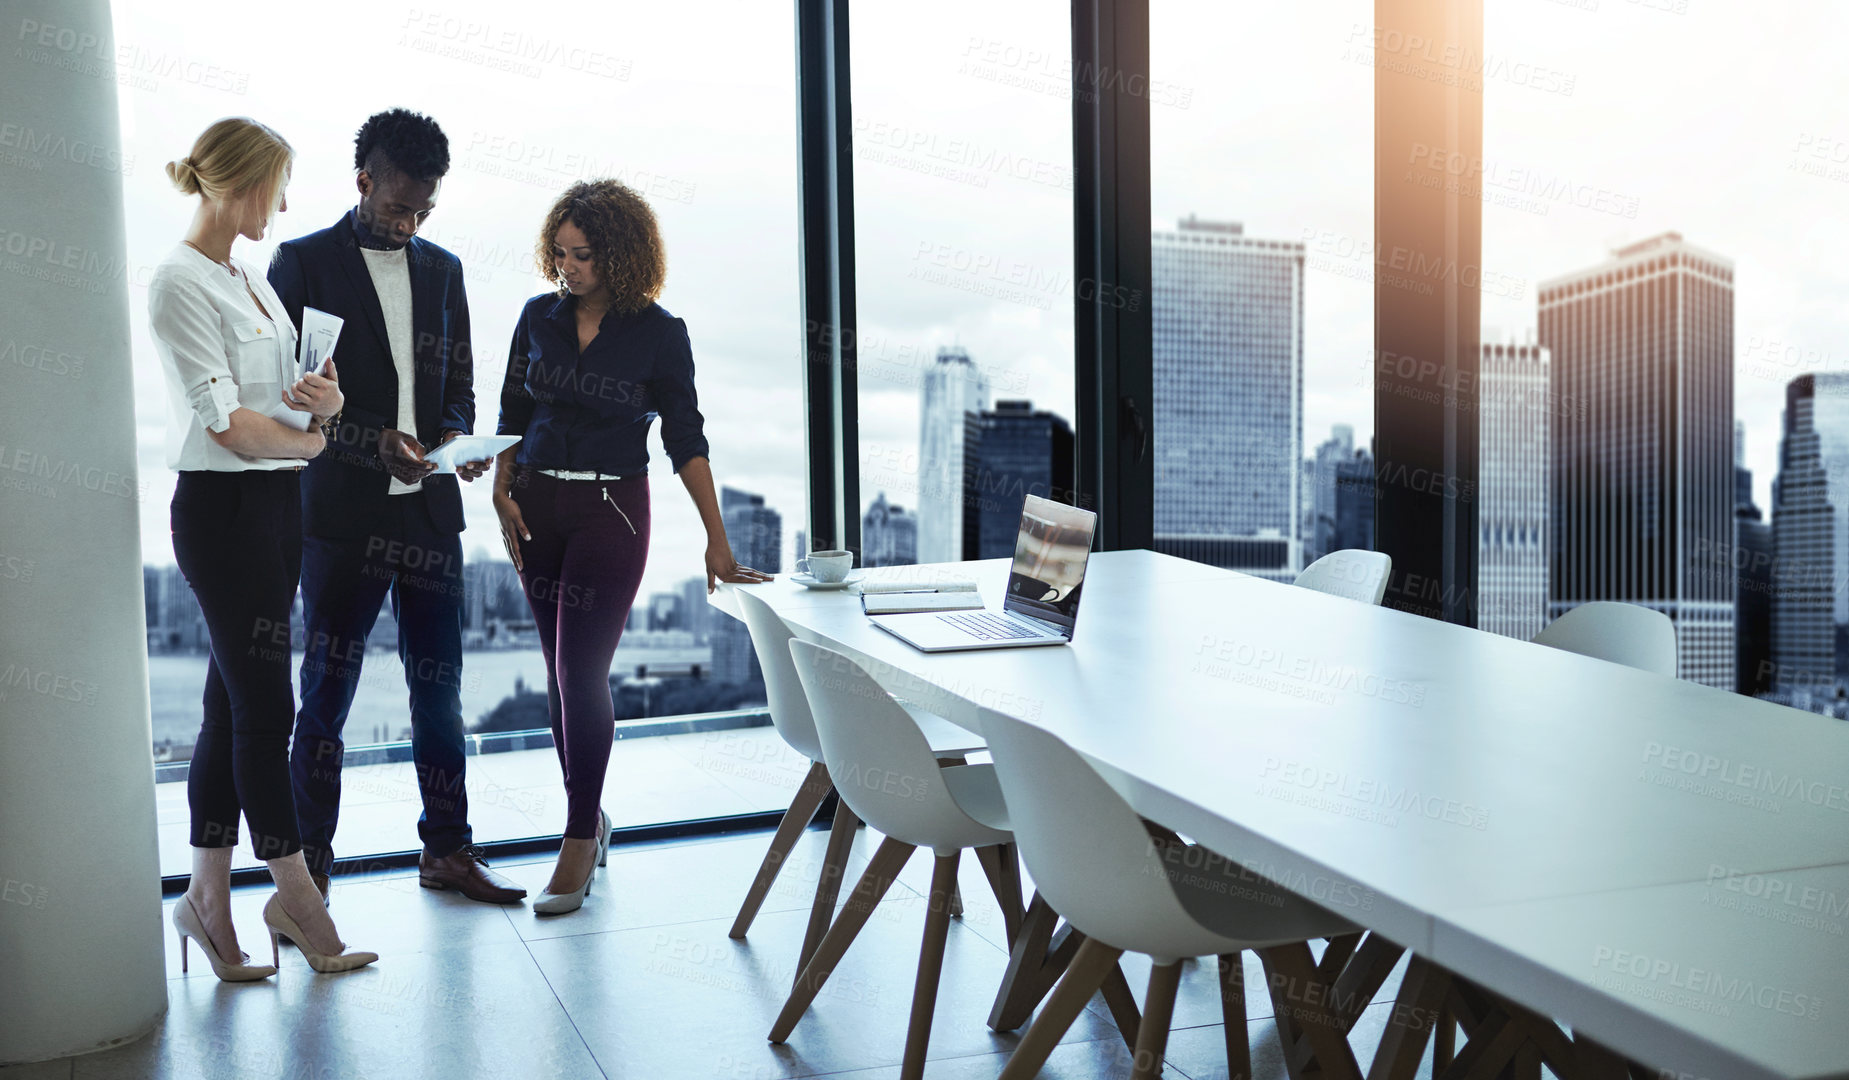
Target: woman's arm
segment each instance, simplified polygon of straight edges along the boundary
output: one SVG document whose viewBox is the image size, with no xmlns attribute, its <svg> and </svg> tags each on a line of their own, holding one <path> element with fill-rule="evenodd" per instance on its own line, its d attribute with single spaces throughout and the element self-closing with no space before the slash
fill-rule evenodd
<svg viewBox="0 0 1849 1080">
<path fill-rule="evenodd" d="M 208 437 L 216 444 L 243 456 L 260 458 L 311 459 L 319 455 L 325 447 L 325 441 L 317 427 L 301 431 L 245 407 L 238 407 L 229 414 L 229 426 L 223 431 L 206 428 Z"/>
<path fill-rule="evenodd" d="M 218 311 L 200 287 L 177 277 L 157 275 L 149 290 L 150 332 L 164 348 L 163 362 L 169 364 L 206 434 L 215 444 L 249 458 L 312 458 L 320 453 L 326 444 L 318 430 L 301 431 L 239 404 L 237 384 L 228 364 Z"/>
<path fill-rule="evenodd" d="M 753 583 L 771 580 L 769 576 L 749 567 L 740 566 L 734 557 L 727 538 L 714 487 L 708 459 L 702 455 L 690 459 L 681 466 L 679 474 L 700 516 L 708 537 L 705 562 L 709 594 L 716 588 L 715 582 Z"/>
<path fill-rule="evenodd" d="M 512 494 L 517 467 L 516 462 L 519 447 L 515 446 L 502 451 L 496 458 L 496 471 L 493 484 L 492 500 L 501 527 L 502 537 L 511 562 L 518 573 L 523 569 L 520 543 L 531 539 L 518 504 Z"/>
</svg>

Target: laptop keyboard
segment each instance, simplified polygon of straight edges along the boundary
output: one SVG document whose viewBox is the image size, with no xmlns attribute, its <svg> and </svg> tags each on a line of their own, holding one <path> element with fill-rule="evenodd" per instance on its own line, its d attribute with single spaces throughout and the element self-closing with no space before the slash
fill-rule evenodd
<svg viewBox="0 0 1849 1080">
<path fill-rule="evenodd" d="M 955 626 L 974 637 L 983 640 L 996 641 L 1037 638 L 1044 635 L 988 612 L 975 612 L 967 614 L 939 615 L 942 620 Z"/>
</svg>

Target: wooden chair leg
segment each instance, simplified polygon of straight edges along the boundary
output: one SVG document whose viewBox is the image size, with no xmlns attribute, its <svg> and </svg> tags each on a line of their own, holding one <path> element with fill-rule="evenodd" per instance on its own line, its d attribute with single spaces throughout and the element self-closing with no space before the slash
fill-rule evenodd
<svg viewBox="0 0 1849 1080">
<path fill-rule="evenodd" d="M 1017 939 L 1023 919 L 1019 859 L 1015 845 L 1010 843 L 976 849 L 975 854 L 989 882 L 992 892 L 1002 910 L 1006 939 L 1011 949 Z"/>
<path fill-rule="evenodd" d="M 931 1031 L 950 919 L 949 901 L 957 881 L 957 871 L 961 850 L 947 855 L 938 855 L 935 859 L 906 1042 L 901 1067 L 901 1080 L 922 1080 Z"/>
<path fill-rule="evenodd" d="M 887 837 L 876 852 L 851 894 L 840 916 L 824 937 L 814 955 L 798 976 L 790 994 L 769 1035 L 772 1043 L 784 1042 L 814 999 L 915 849 L 913 845 Z"/>
<path fill-rule="evenodd" d="M 1131 1080 L 1152 1080 L 1160 1075 L 1181 973 L 1181 962 L 1152 965 L 1134 1053 Z"/>
<path fill-rule="evenodd" d="M 949 915 L 953 918 L 961 918 L 964 913 L 964 906 L 960 890 L 953 881 L 949 902 Z M 963 756 L 940 756 L 935 759 L 940 767 L 953 767 L 967 764 L 967 758 Z"/>
<path fill-rule="evenodd" d="M 1141 1030 L 1141 1016 L 1125 976 L 1119 966 L 1113 966 L 1112 970 L 1108 972 L 1099 990 L 1127 1046 L 1134 1049 Z"/>
<path fill-rule="evenodd" d="M 1118 970 L 1117 963 L 1122 951 L 1088 938 L 1083 942 L 1046 1002 L 1044 1009 L 1023 1037 L 1001 1073 L 998 1080 L 1026 1080 L 1037 1075 L 1052 1051 L 1110 972 Z"/>
<path fill-rule="evenodd" d="M 988 1019 L 989 1026 L 995 1031 L 1013 1031 L 1025 1022 L 1060 973 L 1068 964 L 1083 938 L 1067 927 L 1060 927 L 1060 917 L 1037 892 L 1028 906 L 1021 929 L 1012 946 L 1008 965 Z"/>
<path fill-rule="evenodd" d="M 798 972 L 806 967 L 834 918 L 840 883 L 845 874 L 859 820 L 845 801 L 838 799 L 808 924 L 797 965 Z"/>
<path fill-rule="evenodd" d="M 743 939 L 770 891 L 783 865 L 802 833 L 814 818 L 821 804 L 833 788 L 824 763 L 816 761 L 812 765 L 775 831 L 770 845 L 728 934 L 731 939 Z"/>
<path fill-rule="evenodd" d="M 1220 993 L 1229 1080 L 1252 1080 L 1252 1070 L 1246 1005 L 1242 952 L 1218 956 Z"/>
<path fill-rule="evenodd" d="M 1434 1022 L 1433 1045 L 1433 1071 L 1436 1076 L 1446 1070 L 1455 1058 L 1456 1044 L 1457 1020 L 1448 1007 L 1441 1007 Z"/>
</svg>

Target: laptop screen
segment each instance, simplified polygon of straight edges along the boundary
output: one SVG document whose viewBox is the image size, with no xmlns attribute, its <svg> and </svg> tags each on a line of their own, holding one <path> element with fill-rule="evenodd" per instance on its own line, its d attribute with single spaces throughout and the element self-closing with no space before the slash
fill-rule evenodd
<svg viewBox="0 0 1849 1080">
<path fill-rule="evenodd" d="M 1057 625 L 1071 638 L 1095 527 L 1095 513 L 1028 494 L 1025 500 L 1003 607 L 1008 612 L 1032 617 Z"/>
</svg>

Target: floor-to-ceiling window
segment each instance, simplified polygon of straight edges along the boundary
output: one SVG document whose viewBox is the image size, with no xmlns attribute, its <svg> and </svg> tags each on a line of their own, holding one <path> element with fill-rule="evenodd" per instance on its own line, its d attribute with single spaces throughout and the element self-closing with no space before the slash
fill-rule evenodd
<svg viewBox="0 0 1849 1080">
<path fill-rule="evenodd" d="M 1149 98 L 1153 355 L 1154 534 L 1158 551 L 1287 581 L 1319 556 L 1341 548 L 1373 549 L 1373 378 L 1374 234 L 1372 5 L 1366 2 L 1307 5 L 1228 4 L 1184 0 L 1150 4 Z"/>
<path fill-rule="evenodd" d="M 728 0 L 684 4 L 576 6 L 569 11 L 469 2 L 431 10 L 333 2 L 314 11 L 234 5 L 119 5 L 113 74 L 120 82 L 142 479 L 154 749 L 163 781 L 180 779 L 198 727 L 207 647 L 196 605 L 174 566 L 166 519 L 174 475 L 164 467 L 165 393 L 146 327 L 146 276 L 182 235 L 192 206 L 169 187 L 162 170 L 215 118 L 246 113 L 279 129 L 297 149 L 287 212 L 263 243 L 239 245 L 238 256 L 261 268 L 278 241 L 330 226 L 354 204 L 353 133 L 370 113 L 397 105 L 428 113 L 446 130 L 452 166 L 421 235 L 461 258 L 473 317 L 478 432 L 493 432 L 511 330 L 524 301 L 547 288 L 532 266 L 535 235 L 549 203 L 576 179 L 615 176 L 646 196 L 659 218 L 670 256 L 663 306 L 688 322 L 701 401 L 735 554 L 761 569 L 788 570 L 807 492 L 801 409 L 793 21 L 787 6 Z M 621 739 L 606 801 L 620 826 L 781 808 L 794 784 L 761 759 L 776 752 L 740 729 L 674 734 L 649 719 L 760 708 L 765 698 L 742 626 L 705 605 L 702 526 L 652 438 L 653 537 L 649 565 L 611 674 L 621 737 L 662 730 L 660 739 Z M 486 480 L 464 486 L 466 590 L 461 698 L 476 754 L 470 758 L 471 809 L 478 841 L 557 834 L 565 811 L 546 725 L 544 668 L 527 606 L 501 544 Z M 407 754 L 407 696 L 388 606 L 373 635 L 350 719 L 342 855 L 415 847 L 416 786 Z M 164 870 L 184 867 L 184 784 L 160 784 Z M 719 724 L 763 723 L 761 714 Z"/>
<path fill-rule="evenodd" d="M 1849 179 L 1849 121 L 1840 105 L 1844 83 L 1831 47 L 1849 25 L 1835 6 L 1784 2 L 1747 6 L 1666 1 L 1485 5 L 1484 150 L 1480 159 L 1433 154 L 1408 166 L 1414 180 L 1455 184 L 1482 201 L 1484 261 L 1528 283 L 1515 295 L 1484 292 L 1483 544 L 1503 555 L 1496 577 L 1484 569 L 1483 593 L 1520 617 L 1505 629 L 1522 633 L 1586 600 L 1619 600 L 1654 607 L 1676 621 L 1680 677 L 1843 715 L 1849 617 L 1849 540 L 1842 518 L 1848 432 L 1839 402 L 1849 387 L 1849 331 L 1840 301 L 1847 272 L 1837 254 L 1849 237 L 1840 209 Z M 1506 416 L 1492 438 L 1489 417 L 1499 407 Z"/>
<path fill-rule="evenodd" d="M 958 2 L 925 8 L 864 1 L 851 4 L 854 211 L 857 237 L 859 480 L 863 556 L 868 565 L 940 562 L 1011 555 L 1024 494 L 1073 501 L 1073 306 L 1100 300 L 1073 277 L 1070 7 L 1061 0 L 1000 4 Z"/>
</svg>

